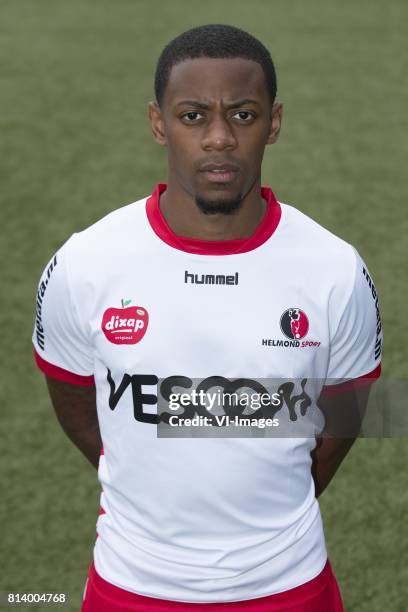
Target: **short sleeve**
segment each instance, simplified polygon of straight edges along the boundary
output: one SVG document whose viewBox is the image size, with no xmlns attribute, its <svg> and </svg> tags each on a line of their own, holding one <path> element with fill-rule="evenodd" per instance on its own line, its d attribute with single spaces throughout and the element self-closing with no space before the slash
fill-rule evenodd
<svg viewBox="0 0 408 612">
<path fill-rule="evenodd" d="M 86 331 L 81 321 L 77 307 L 73 301 L 72 291 L 70 285 L 68 256 L 72 241 L 72 236 L 52 258 L 45 268 L 40 280 L 36 297 L 36 312 L 34 329 L 32 338 L 34 346 L 34 354 L 38 367 L 47 375 L 62 381 L 88 386 L 94 384 L 93 369 L 93 352 L 87 337 Z"/>
<path fill-rule="evenodd" d="M 378 295 L 371 275 L 367 267 L 355 249 L 353 249 L 355 256 L 355 268 L 352 272 L 354 278 L 348 298 L 335 330 L 333 330 L 330 342 L 329 362 L 326 385 L 344 385 L 345 381 L 360 381 L 360 385 L 368 384 L 378 377 L 381 371 L 381 359 L 383 336 Z"/>
</svg>

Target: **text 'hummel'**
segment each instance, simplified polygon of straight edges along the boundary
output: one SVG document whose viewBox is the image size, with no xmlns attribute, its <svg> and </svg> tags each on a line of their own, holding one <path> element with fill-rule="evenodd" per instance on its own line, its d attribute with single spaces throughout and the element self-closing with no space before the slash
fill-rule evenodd
<svg viewBox="0 0 408 612">
<path fill-rule="evenodd" d="M 189 273 L 186 269 L 184 280 L 185 283 L 198 284 L 223 285 L 238 285 L 238 271 L 233 275 L 224 275 L 202 274 L 201 275 L 197 274 Z"/>
</svg>

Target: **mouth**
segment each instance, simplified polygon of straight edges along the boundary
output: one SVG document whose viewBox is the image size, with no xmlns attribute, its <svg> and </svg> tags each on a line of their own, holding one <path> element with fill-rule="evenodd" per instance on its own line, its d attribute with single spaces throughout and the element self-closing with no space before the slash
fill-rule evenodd
<svg viewBox="0 0 408 612">
<path fill-rule="evenodd" d="M 200 173 L 203 174 L 206 180 L 212 183 L 225 184 L 232 182 L 235 178 L 238 172 L 238 168 L 229 164 L 221 165 L 211 164 L 207 164 L 200 169 Z"/>
<path fill-rule="evenodd" d="M 236 174 L 236 171 L 230 171 L 215 170 L 211 171 L 203 171 L 204 176 L 209 182 L 216 183 L 220 183 L 224 184 L 232 182 L 235 178 Z"/>
</svg>

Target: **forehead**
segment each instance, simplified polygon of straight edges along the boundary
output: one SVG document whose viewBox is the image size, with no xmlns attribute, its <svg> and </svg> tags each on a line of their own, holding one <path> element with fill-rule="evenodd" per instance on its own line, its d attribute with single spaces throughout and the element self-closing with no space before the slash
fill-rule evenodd
<svg viewBox="0 0 408 612">
<path fill-rule="evenodd" d="M 187 59 L 173 66 L 170 73 L 164 96 L 165 103 L 176 104 L 181 99 L 197 99 L 210 102 L 222 99 L 226 101 L 247 98 L 256 98 L 261 102 L 268 98 L 265 76 L 261 65 L 254 61 L 242 58 L 206 58 Z"/>
</svg>

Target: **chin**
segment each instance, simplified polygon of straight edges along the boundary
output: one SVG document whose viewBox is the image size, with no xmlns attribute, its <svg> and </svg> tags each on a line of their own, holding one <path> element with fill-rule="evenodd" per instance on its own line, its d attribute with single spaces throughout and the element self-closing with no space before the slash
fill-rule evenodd
<svg viewBox="0 0 408 612">
<path fill-rule="evenodd" d="M 233 182 L 227 183 L 215 183 L 207 185 L 196 185 L 195 196 L 197 198 L 204 198 L 204 199 L 217 201 L 225 199 L 226 200 L 231 200 L 239 198 L 242 196 L 243 192 L 242 186 Z"/>
<path fill-rule="evenodd" d="M 223 189 L 216 191 L 212 190 L 208 193 L 204 192 L 196 193 L 195 198 L 196 205 L 203 213 L 208 215 L 213 214 L 226 214 L 224 215 L 232 214 L 238 210 L 241 206 L 243 198 L 242 194 L 239 192 L 231 192 Z"/>
</svg>

